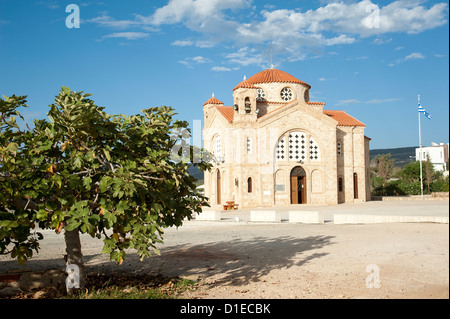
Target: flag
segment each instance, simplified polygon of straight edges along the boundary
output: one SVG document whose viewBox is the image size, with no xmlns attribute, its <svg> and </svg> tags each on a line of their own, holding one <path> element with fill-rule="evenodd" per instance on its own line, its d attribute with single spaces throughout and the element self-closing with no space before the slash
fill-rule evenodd
<svg viewBox="0 0 450 319">
<path fill-rule="evenodd" d="M 424 116 L 431 120 L 431 115 L 427 112 L 426 112 L 425 108 L 422 107 L 419 101 L 418 106 L 418 112 L 424 114 Z"/>
<path fill-rule="evenodd" d="M 418 108 L 419 113 L 425 113 L 426 112 L 424 108 L 423 108 L 420 103 L 419 101 Z"/>
</svg>

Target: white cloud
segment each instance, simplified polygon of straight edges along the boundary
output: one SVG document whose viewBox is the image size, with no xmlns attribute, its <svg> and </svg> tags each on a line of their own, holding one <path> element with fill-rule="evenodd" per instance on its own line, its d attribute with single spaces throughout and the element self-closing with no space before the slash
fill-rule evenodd
<svg viewBox="0 0 450 319">
<path fill-rule="evenodd" d="M 230 68 L 220 66 L 216 66 L 211 69 L 212 71 L 221 72 L 225 72 L 232 71 L 232 69 Z"/>
<path fill-rule="evenodd" d="M 374 99 L 364 102 L 367 104 L 374 104 L 387 103 L 401 100 L 401 98 L 391 98 L 387 99 Z"/>
<path fill-rule="evenodd" d="M 404 61 L 415 59 L 425 59 L 425 58 L 422 54 L 418 52 L 413 52 L 415 53 L 412 53 L 404 58 Z"/>
<path fill-rule="evenodd" d="M 196 42 L 189 40 L 177 40 L 171 43 L 171 45 L 175 46 L 179 46 L 183 47 L 188 46 L 195 46 L 199 48 L 210 48 L 215 46 L 216 45 L 212 42 L 208 41 L 194 41 Z"/>
<path fill-rule="evenodd" d="M 350 45 L 363 38 L 374 37 L 373 44 L 387 44 L 393 39 L 388 34 L 397 33 L 418 33 L 447 24 L 448 2 L 429 4 L 421 0 L 396 0 L 384 6 L 375 4 L 370 0 L 333 2 L 329 1 L 321 1 L 321 7 L 304 11 L 299 10 L 277 9 L 272 5 L 265 5 L 264 10 L 257 12 L 252 4 L 255 0 L 170 0 L 163 6 L 158 8 L 149 16 L 135 15 L 133 19 L 116 20 L 105 14 L 88 21 L 104 27 L 121 29 L 140 28 L 145 31 L 158 31 L 166 25 L 179 24 L 196 33 L 200 37 L 171 42 L 175 46 L 194 46 L 202 48 L 209 48 L 221 43 L 231 43 L 240 47 L 266 46 L 270 43 L 275 48 L 283 48 L 283 55 L 290 61 L 304 59 L 307 51 L 315 54 L 325 46 Z M 261 57 L 256 54 L 247 54 L 240 63 L 237 57 L 227 57 L 230 61 L 242 65 L 261 64 Z M 236 18 L 236 14 L 245 10 L 249 11 L 244 22 Z"/>
<path fill-rule="evenodd" d="M 377 38 L 373 40 L 373 43 L 377 45 L 382 45 L 390 43 L 393 39 L 391 38 Z"/>
<path fill-rule="evenodd" d="M 177 61 L 180 63 L 184 65 L 189 68 L 193 68 L 194 66 L 194 65 L 198 64 L 211 63 L 211 60 L 202 56 L 195 56 L 197 57 L 192 57 L 186 58 L 183 60 Z"/>
<path fill-rule="evenodd" d="M 398 59 L 390 63 L 389 66 L 392 67 L 398 64 L 400 64 L 406 61 L 413 60 L 421 59 L 425 59 L 425 56 L 421 54 L 423 53 L 418 52 L 414 52 L 408 55 L 403 58 Z"/>
<path fill-rule="evenodd" d="M 336 45 L 339 44 L 351 44 L 355 42 L 355 38 L 349 37 L 346 35 L 340 35 L 340 36 L 329 39 L 326 39 L 324 42 L 325 45 L 330 46 Z"/>
<path fill-rule="evenodd" d="M 148 33 L 140 32 L 116 32 L 118 33 L 114 33 L 103 36 L 103 39 L 108 38 L 123 38 L 127 40 L 135 40 L 145 38 L 149 36 L 149 34 Z"/>
<path fill-rule="evenodd" d="M 132 27 L 139 26 L 141 22 L 134 20 L 116 20 L 113 18 L 107 15 L 101 15 L 101 16 L 94 18 L 86 20 L 85 22 L 90 23 L 94 23 L 104 27 L 112 28 L 117 29 L 126 29 Z"/>
<path fill-rule="evenodd" d="M 177 40 L 173 42 L 172 41 L 171 45 L 176 46 L 182 46 L 180 47 L 188 46 L 192 46 L 194 43 L 192 41 L 186 40 Z"/>
<path fill-rule="evenodd" d="M 356 104 L 361 103 L 361 101 L 356 99 L 349 99 L 345 100 L 342 100 L 337 103 L 336 106 L 342 105 L 347 104 L 345 105 L 352 104 Z"/>
<path fill-rule="evenodd" d="M 268 62 L 264 59 L 263 55 L 256 50 L 249 47 L 243 47 L 236 52 L 227 54 L 225 56 L 229 63 L 238 64 L 242 66 L 255 65 L 263 66 L 267 67 Z"/>
</svg>

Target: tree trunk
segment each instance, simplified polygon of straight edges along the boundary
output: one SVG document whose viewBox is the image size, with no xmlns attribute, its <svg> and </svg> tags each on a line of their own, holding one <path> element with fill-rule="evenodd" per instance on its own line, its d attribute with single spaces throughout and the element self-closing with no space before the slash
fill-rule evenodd
<svg viewBox="0 0 450 319">
<path fill-rule="evenodd" d="M 65 254 L 66 266 L 66 271 L 68 275 L 66 282 L 66 289 L 68 294 L 72 294 L 77 290 L 84 290 L 85 284 L 85 275 L 83 257 L 81 250 L 81 244 L 80 237 L 78 229 L 70 231 L 65 230 L 66 256 Z"/>
</svg>

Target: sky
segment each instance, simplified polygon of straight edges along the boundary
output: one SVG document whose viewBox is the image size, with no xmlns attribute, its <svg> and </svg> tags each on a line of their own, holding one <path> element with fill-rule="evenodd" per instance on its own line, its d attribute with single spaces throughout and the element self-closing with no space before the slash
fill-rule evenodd
<svg viewBox="0 0 450 319">
<path fill-rule="evenodd" d="M 417 100 L 420 93 L 422 105 L 433 119 L 421 118 L 423 146 L 449 141 L 449 4 L 443 1 L 359 1 L 299 0 L 277 1 L 249 0 L 102 0 L 71 0 L 67 1 L 45 0 L 0 0 L 0 95 L 27 95 L 29 108 L 23 111 L 27 121 L 37 118 L 46 118 L 47 109 L 62 86 L 92 94 L 92 99 L 110 114 L 138 114 L 145 108 L 166 105 L 175 108 L 178 118 L 191 122 L 203 119 L 203 105 L 213 94 L 226 105 L 233 105 L 232 89 L 242 80 L 270 67 L 270 47 L 274 68 L 282 70 L 311 85 L 310 101 L 326 102 L 325 109 L 345 111 L 367 125 L 365 133 L 371 139 L 371 149 L 417 146 L 419 142 Z"/>
</svg>

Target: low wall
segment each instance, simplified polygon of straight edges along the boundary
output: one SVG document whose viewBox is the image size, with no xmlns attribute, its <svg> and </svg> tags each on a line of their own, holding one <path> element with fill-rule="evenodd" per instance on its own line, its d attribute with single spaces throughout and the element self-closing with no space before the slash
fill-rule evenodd
<svg viewBox="0 0 450 319">
<path fill-rule="evenodd" d="M 374 215 L 368 215 L 346 214 L 334 214 L 334 224 L 363 224 L 386 223 L 438 223 L 449 224 L 449 217 L 418 216 L 396 216 Z"/>
<path fill-rule="evenodd" d="M 372 201 L 397 201 L 416 200 L 422 200 L 422 196 L 420 195 L 411 195 L 407 196 L 372 196 Z M 425 195 L 423 196 L 423 200 L 449 200 L 449 193 L 444 192 L 440 193 L 432 193 L 432 195 Z"/>
</svg>

